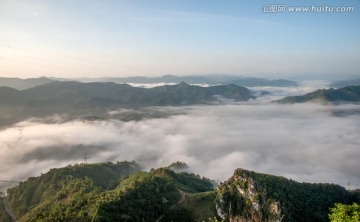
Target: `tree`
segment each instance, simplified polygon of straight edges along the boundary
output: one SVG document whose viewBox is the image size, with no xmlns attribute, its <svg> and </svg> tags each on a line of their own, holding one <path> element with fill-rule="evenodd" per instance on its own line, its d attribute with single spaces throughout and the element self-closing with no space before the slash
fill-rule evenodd
<svg viewBox="0 0 360 222">
<path fill-rule="evenodd" d="M 336 203 L 335 206 L 336 207 L 331 208 L 331 214 L 329 214 L 329 218 L 331 222 L 356 222 L 360 221 L 360 204 L 356 203 L 354 203 L 351 205 L 345 205 L 340 203 Z"/>
</svg>

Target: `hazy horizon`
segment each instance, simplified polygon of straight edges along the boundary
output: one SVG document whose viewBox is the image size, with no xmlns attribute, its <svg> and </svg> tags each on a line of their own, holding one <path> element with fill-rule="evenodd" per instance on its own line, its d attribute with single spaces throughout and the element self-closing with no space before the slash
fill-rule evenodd
<svg viewBox="0 0 360 222">
<path fill-rule="evenodd" d="M 29 76 L 16 75 L 12 76 L 1 75 L 0 78 L 17 78 L 26 80 L 27 79 L 47 78 L 57 80 L 91 80 L 103 79 L 130 78 L 136 77 L 143 78 L 157 78 L 166 76 L 187 77 L 201 77 L 210 78 L 214 76 L 224 76 L 230 79 L 235 80 L 238 78 L 255 78 L 266 79 L 270 80 L 283 79 L 302 82 L 303 81 L 338 81 L 345 80 L 360 79 L 360 74 L 347 74 L 349 75 L 343 74 L 319 74 L 315 75 L 311 74 L 306 74 L 290 76 L 286 75 L 266 75 L 256 74 L 252 75 L 232 74 L 221 74 L 217 73 L 199 74 L 189 74 L 183 75 L 179 74 L 179 75 L 169 73 L 167 74 L 163 74 L 145 75 L 147 74 L 116 76 L 95 76 L 97 75 L 91 76 L 75 76 L 77 75 L 67 77 L 63 76 L 37 75 Z"/>
</svg>

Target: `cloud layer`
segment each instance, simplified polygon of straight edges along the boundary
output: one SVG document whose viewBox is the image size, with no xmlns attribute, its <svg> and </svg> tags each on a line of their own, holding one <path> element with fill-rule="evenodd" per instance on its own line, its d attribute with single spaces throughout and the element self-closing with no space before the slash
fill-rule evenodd
<svg viewBox="0 0 360 222">
<path fill-rule="evenodd" d="M 345 105 L 334 107 L 308 104 L 296 105 L 288 105 L 245 103 L 220 106 L 198 106 L 175 108 L 177 112 L 184 113 L 164 118 L 125 122 L 115 120 L 97 121 L 75 121 L 67 122 L 59 121 L 47 122 L 35 120 L 18 123 L 16 126 L 0 131 L 0 179 L 21 180 L 44 173 L 49 169 L 82 162 L 85 154 L 88 162 L 135 160 L 147 168 L 165 166 L 175 161 L 183 161 L 189 164 L 194 172 L 215 179 L 225 180 L 232 175 L 234 169 L 239 167 L 256 171 L 289 177 L 298 181 L 336 183 L 346 187 L 350 178 L 352 188 L 360 188 L 360 115 L 333 115 L 334 111 L 360 110 L 360 105 Z M 170 113 L 172 108 L 166 108 Z"/>
</svg>

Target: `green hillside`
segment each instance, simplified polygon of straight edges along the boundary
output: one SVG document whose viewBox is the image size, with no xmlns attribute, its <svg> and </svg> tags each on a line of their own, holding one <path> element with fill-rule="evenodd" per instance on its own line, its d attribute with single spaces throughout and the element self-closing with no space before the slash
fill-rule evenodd
<svg viewBox="0 0 360 222">
<path fill-rule="evenodd" d="M 181 196 L 181 192 L 192 193 L 204 192 L 212 190 L 213 186 L 210 180 L 188 173 L 176 173 L 165 167 L 147 172 L 141 172 L 139 166 L 133 162 L 121 162 L 115 164 L 111 163 L 95 164 L 83 164 L 52 170 L 38 177 L 33 177 L 8 190 L 5 199 L 10 210 L 15 216 L 17 221 L 141 221 L 155 221 L 166 216 L 171 216 L 172 210 L 178 202 Z M 12 221 L 2 204 L 0 208 L 0 215 L 3 221 Z"/>
<path fill-rule="evenodd" d="M 211 180 L 191 173 L 181 172 L 176 173 L 169 168 L 185 165 L 179 161 L 165 168 L 153 169 L 148 172 L 140 171 L 140 167 L 134 162 L 119 162 L 117 163 L 83 164 L 52 170 L 37 177 L 32 177 L 7 191 L 7 196 L 1 198 L 0 213 L 1 221 L 8 222 L 12 221 L 11 217 L 15 217 L 18 222 L 27 221 L 143 221 L 206 221 L 212 220 L 237 221 L 328 221 L 330 212 L 333 216 L 345 207 L 336 203 L 347 204 L 360 203 L 360 191 L 347 191 L 343 187 L 332 184 L 319 184 L 301 183 L 281 177 L 249 171 L 241 169 L 237 169 L 232 177 L 221 183 L 214 191 L 214 186 Z M 343 208 L 338 210 L 334 206 Z"/>
<path fill-rule="evenodd" d="M 208 191 L 212 189 L 212 185 L 210 181 L 204 178 L 201 178 L 193 174 L 183 173 L 177 173 L 165 168 L 161 168 L 148 172 L 140 172 L 120 182 L 118 188 L 105 194 L 96 214 L 94 217 L 95 221 L 155 221 L 159 219 L 169 217 L 178 211 L 174 209 L 181 200 L 181 196 L 183 192 L 194 193 Z M 189 211 L 185 211 L 181 214 L 177 215 L 177 221 L 184 221 L 183 218 L 188 218 Z M 160 221 L 166 221 L 165 219 Z"/>
<path fill-rule="evenodd" d="M 168 85 L 151 88 L 143 88 L 135 87 L 125 84 L 119 84 L 108 82 L 82 83 L 77 82 L 53 82 L 46 84 L 27 89 L 19 92 L 22 99 L 27 102 L 36 103 L 43 106 L 49 103 L 52 105 L 57 105 L 61 104 L 67 106 L 73 106 L 73 108 L 85 108 L 88 106 L 102 105 L 115 106 L 122 105 L 133 106 L 131 105 L 142 106 L 157 105 L 161 106 L 172 105 L 181 105 L 205 103 L 215 101 L 217 96 L 222 96 L 228 99 L 233 99 L 237 101 L 245 101 L 254 97 L 250 95 L 250 91 L 246 88 L 234 85 L 222 85 L 207 87 L 194 86 L 183 82 L 177 85 Z"/>
<path fill-rule="evenodd" d="M 333 103 L 350 102 L 360 102 L 360 86 L 348 86 L 343 88 L 335 89 L 332 88 L 328 89 L 320 89 L 310 93 L 304 95 L 298 96 L 289 96 L 274 102 L 285 104 L 289 103 L 291 104 L 295 103 L 314 102 L 325 104 Z"/>
<path fill-rule="evenodd" d="M 7 191 L 8 195 L 6 198 L 10 208 L 17 218 L 28 217 L 34 214 L 39 215 L 47 211 L 52 212 L 60 211 L 64 206 L 71 205 L 75 202 L 84 206 L 88 204 L 85 199 L 96 199 L 97 195 L 103 190 L 112 189 L 116 187 L 119 180 L 123 177 L 131 174 L 140 170 L 139 166 L 133 162 L 122 162 L 117 164 L 110 163 L 94 164 L 90 165 L 86 164 L 71 166 L 59 169 L 51 169 L 49 172 L 38 177 L 30 177 L 27 181 L 19 183 L 16 187 L 12 188 Z"/>
<path fill-rule="evenodd" d="M 114 116 L 109 116 L 109 111 L 122 108 L 127 109 L 142 109 L 155 106 L 179 106 L 199 104 L 216 104 L 221 103 L 226 100 L 240 101 L 244 101 L 255 98 L 248 89 L 240 86 L 232 85 L 223 85 L 208 87 L 203 87 L 190 85 L 183 82 L 177 85 L 167 85 L 147 89 L 145 88 L 133 87 L 126 84 L 119 84 L 108 82 L 95 82 L 91 83 L 69 82 L 62 82 L 56 81 L 20 91 L 9 87 L 0 87 L 0 127 L 21 121 L 28 118 L 37 117 L 44 117 L 56 114 L 64 114 L 70 117 L 79 117 L 81 118 L 89 116 L 99 118 L 114 118 Z M 122 120 L 138 120 L 149 114 L 143 113 L 135 112 L 119 117 Z"/>
</svg>

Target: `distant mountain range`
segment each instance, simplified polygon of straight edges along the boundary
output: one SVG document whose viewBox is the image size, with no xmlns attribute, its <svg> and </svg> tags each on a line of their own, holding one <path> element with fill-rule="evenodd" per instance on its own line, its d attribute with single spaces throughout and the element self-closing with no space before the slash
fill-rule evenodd
<svg viewBox="0 0 360 222">
<path fill-rule="evenodd" d="M 88 83 L 91 82 L 112 82 L 121 84 L 125 83 L 148 84 L 155 84 L 159 83 L 170 84 L 178 84 L 182 82 L 185 82 L 189 84 L 196 84 L 221 85 L 234 84 L 240 86 L 249 87 L 262 86 L 285 87 L 291 87 L 299 85 L 294 81 L 281 79 L 271 80 L 261 78 L 245 77 L 233 75 L 209 75 L 199 76 L 195 75 L 191 76 L 185 76 L 165 75 L 160 77 L 143 77 L 139 76 L 135 77 L 117 77 L 95 78 L 59 78 L 45 77 L 25 79 L 15 78 L 10 78 L 0 77 L 0 87 L 5 86 L 20 90 L 28 89 L 37 86 L 45 84 L 56 81 L 75 81 Z"/>
<path fill-rule="evenodd" d="M 226 83 L 231 84 L 229 83 L 247 87 L 257 87 L 261 86 L 278 87 L 293 87 L 298 86 L 297 82 L 283 79 L 270 80 L 258 78 L 244 78 L 240 79 L 237 79 L 226 82 Z"/>
<path fill-rule="evenodd" d="M 55 81 L 53 80 L 45 77 L 35 78 L 22 79 L 18 78 L 12 78 L 0 77 L 0 87 L 3 86 L 10 87 L 15 89 L 22 90 L 45 84 Z"/>
<path fill-rule="evenodd" d="M 312 102 L 324 104 L 335 103 L 339 103 L 346 102 L 355 103 L 360 102 L 360 86 L 348 86 L 343 88 L 335 89 L 332 88 L 328 89 L 320 89 L 310 93 L 304 94 L 306 95 L 296 96 L 289 96 L 275 102 L 284 104 L 288 103 L 292 104 L 293 103 L 297 103 Z"/>
<path fill-rule="evenodd" d="M 149 172 L 142 171 L 140 166 L 134 162 L 112 162 L 94 164 L 79 164 L 58 169 L 52 169 L 48 172 L 37 177 L 32 177 L 12 188 L 8 189 L 7 196 L 1 197 L 0 210 L 0 220 L 4 222 L 20 221 L 172 221 L 176 222 L 189 221 L 285 221 L 289 222 L 306 221 L 328 221 L 328 214 L 335 203 L 349 204 L 360 201 L 360 191 L 347 191 L 343 187 L 332 184 L 320 184 L 300 183 L 281 177 L 241 169 L 237 169 L 232 177 L 221 183 L 214 190 L 214 182 L 206 178 L 191 173 L 181 172 L 185 164 L 179 162 L 163 168 L 153 169 Z"/>
<path fill-rule="evenodd" d="M 221 102 L 225 100 L 240 101 L 245 101 L 255 98 L 247 88 L 235 85 L 218 85 L 210 87 L 203 87 L 191 85 L 183 82 L 176 85 L 166 85 L 147 89 L 147 88 L 132 87 L 126 84 L 119 84 L 108 82 L 93 82 L 89 83 L 71 82 L 62 82 L 56 81 L 20 91 L 9 87 L 0 87 L 0 125 L 1 125 L 31 117 L 42 117 L 54 114 L 67 114 L 71 116 L 106 116 L 109 110 L 121 108 L 137 108 L 153 106 L 175 106 L 201 104 L 212 104 Z"/>
<path fill-rule="evenodd" d="M 96 79 L 85 78 L 75 79 L 83 82 L 92 82 L 96 81 L 103 82 L 128 83 L 140 83 L 144 84 L 157 83 L 176 83 L 185 82 L 191 84 L 208 84 L 212 85 L 223 84 L 234 84 L 240 86 L 249 87 L 262 86 L 285 87 L 289 87 L 298 86 L 297 82 L 289 80 L 282 79 L 270 80 L 266 79 L 249 77 L 245 77 L 233 75 L 212 75 L 196 76 L 198 75 L 188 76 L 165 75 L 160 77 L 140 77 L 142 76 L 135 77 L 113 78 L 94 78 Z"/>
<path fill-rule="evenodd" d="M 161 106 L 172 105 L 186 105 L 206 103 L 212 102 L 217 100 L 218 96 L 228 99 L 232 99 L 236 101 L 244 101 L 253 98 L 248 89 L 237 85 L 222 85 L 207 87 L 194 86 L 183 82 L 176 85 L 167 85 L 147 89 L 143 88 L 135 87 L 125 84 L 118 84 L 110 82 L 81 83 L 79 82 L 61 82 L 57 81 L 27 89 L 21 91 L 7 87 L 0 87 L 0 103 L 5 105 L 14 104 L 21 104 L 32 103 L 38 106 L 59 105 L 64 106 L 83 107 L 97 105 L 102 105 L 152 106 L 157 105 Z"/>
<path fill-rule="evenodd" d="M 339 88 L 349 86 L 356 86 L 360 85 L 360 79 L 352 79 L 348 80 L 340 80 L 333 82 L 330 86 L 334 88 Z"/>
</svg>

